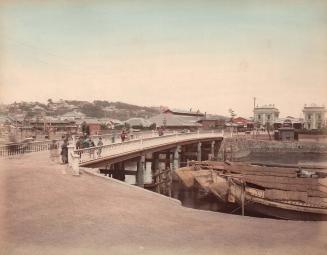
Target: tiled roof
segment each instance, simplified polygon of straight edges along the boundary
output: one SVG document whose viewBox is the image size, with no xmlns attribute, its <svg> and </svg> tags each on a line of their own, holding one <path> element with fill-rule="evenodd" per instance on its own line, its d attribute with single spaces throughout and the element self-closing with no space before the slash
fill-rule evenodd
<svg viewBox="0 0 327 255">
<path fill-rule="evenodd" d="M 158 126 L 175 127 L 201 127 L 201 124 L 200 124 L 196 122 L 200 119 L 199 118 L 191 116 L 182 116 L 167 114 L 159 114 L 147 120 L 149 121 L 156 124 L 157 128 Z"/>
<path fill-rule="evenodd" d="M 127 123 L 132 126 L 138 126 L 149 127 L 153 122 L 147 120 L 143 118 L 131 118 L 125 121 L 125 123 Z"/>
</svg>

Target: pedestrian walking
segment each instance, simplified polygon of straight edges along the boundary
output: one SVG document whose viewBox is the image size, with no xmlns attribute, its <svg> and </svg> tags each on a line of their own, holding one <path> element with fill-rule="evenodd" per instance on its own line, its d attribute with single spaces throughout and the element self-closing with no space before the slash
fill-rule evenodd
<svg viewBox="0 0 327 255">
<path fill-rule="evenodd" d="M 103 143 L 102 138 L 100 137 L 98 142 L 97 145 L 99 148 L 97 150 L 97 154 L 99 158 L 101 155 Z"/>
</svg>

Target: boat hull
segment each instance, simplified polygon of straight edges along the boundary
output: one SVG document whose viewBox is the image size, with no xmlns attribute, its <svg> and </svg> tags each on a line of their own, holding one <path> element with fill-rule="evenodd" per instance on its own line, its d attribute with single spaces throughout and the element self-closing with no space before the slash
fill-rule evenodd
<svg viewBox="0 0 327 255">
<path fill-rule="evenodd" d="M 322 214 L 309 212 L 297 211 L 283 208 L 275 207 L 255 202 L 250 203 L 252 204 L 246 205 L 245 206 L 245 210 L 249 212 L 259 213 L 266 216 L 281 219 L 289 220 L 310 221 L 325 221 L 327 220 L 327 216 L 326 214 Z"/>
</svg>

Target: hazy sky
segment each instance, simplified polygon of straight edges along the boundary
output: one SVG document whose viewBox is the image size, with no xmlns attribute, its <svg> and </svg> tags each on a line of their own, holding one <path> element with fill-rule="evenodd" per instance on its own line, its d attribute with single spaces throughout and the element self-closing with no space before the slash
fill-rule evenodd
<svg viewBox="0 0 327 255">
<path fill-rule="evenodd" d="M 193 108 L 208 112 L 228 115 L 228 108 L 233 108 L 239 116 L 248 117 L 252 115 L 253 97 L 257 96 L 257 104 L 275 104 L 280 110 L 282 116 L 291 115 L 299 118 L 304 103 L 327 104 L 327 1 L 280 1 L 276 0 L 268 1 L 199 1 L 123 1 L 12 1 L 0 4 L 0 101 L 6 103 L 17 101 L 45 101 L 49 98 L 56 99 L 66 99 L 123 101 L 129 103 L 149 106 L 154 105 L 163 105 L 185 109 Z"/>
</svg>

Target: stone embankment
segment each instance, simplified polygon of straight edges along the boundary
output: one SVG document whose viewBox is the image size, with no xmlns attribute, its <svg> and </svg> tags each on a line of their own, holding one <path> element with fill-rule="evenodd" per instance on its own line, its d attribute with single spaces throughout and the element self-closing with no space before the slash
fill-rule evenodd
<svg viewBox="0 0 327 255">
<path fill-rule="evenodd" d="M 239 158 L 245 157 L 253 153 L 306 153 L 327 154 L 327 143 L 321 143 L 310 141 L 292 141 L 286 142 L 270 140 L 259 140 L 250 138 L 242 137 L 234 137 L 232 138 L 225 138 L 221 147 L 219 155 L 220 159 L 222 159 L 225 151 L 225 156 L 229 159 L 231 154 L 234 159 Z"/>
</svg>

